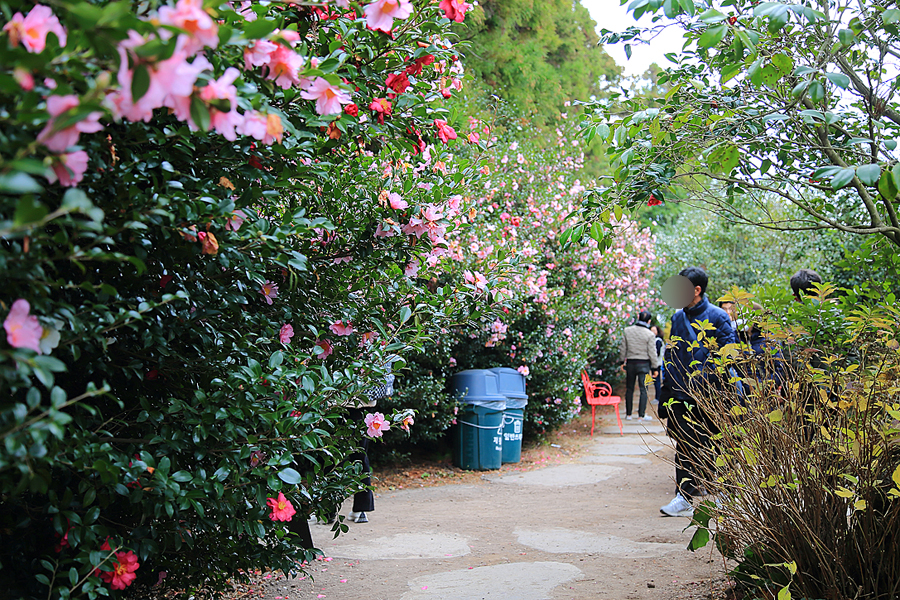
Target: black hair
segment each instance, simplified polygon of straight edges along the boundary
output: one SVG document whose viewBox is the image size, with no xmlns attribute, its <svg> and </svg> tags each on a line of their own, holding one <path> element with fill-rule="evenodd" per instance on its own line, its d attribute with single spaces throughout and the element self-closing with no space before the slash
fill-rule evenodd
<svg viewBox="0 0 900 600">
<path fill-rule="evenodd" d="M 665 341 L 665 335 L 663 329 L 660 325 L 656 324 L 652 324 L 650 328 L 655 327 L 657 328 L 656 338 L 660 339 L 664 341 Z"/>
<path fill-rule="evenodd" d="M 698 286 L 701 288 L 701 294 L 705 294 L 708 283 L 708 277 L 705 271 L 699 267 L 689 267 L 682 270 L 679 275 L 686 277 L 695 287 Z"/>
<path fill-rule="evenodd" d="M 638 316 L 638 321 L 641 321 L 645 323 L 650 323 L 652 320 L 652 315 L 647 311 L 645 311 L 641 310 Z"/>
<path fill-rule="evenodd" d="M 724 300 L 726 301 L 719 301 L 718 304 L 719 307 L 723 309 L 726 304 L 734 304 L 734 301 L 728 300 Z"/>
<path fill-rule="evenodd" d="M 801 293 L 806 294 L 812 288 L 814 283 L 822 283 L 822 278 L 818 273 L 811 269 L 804 268 L 796 272 L 790 279 L 790 284 L 793 292 L 796 299 L 800 300 Z"/>
</svg>

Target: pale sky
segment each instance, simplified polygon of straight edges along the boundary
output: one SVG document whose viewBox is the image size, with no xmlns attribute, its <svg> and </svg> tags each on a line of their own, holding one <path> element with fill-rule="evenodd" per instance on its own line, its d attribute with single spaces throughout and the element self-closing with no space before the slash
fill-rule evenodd
<svg viewBox="0 0 900 600">
<path fill-rule="evenodd" d="M 650 45 L 632 45 L 632 56 L 630 60 L 626 59 L 622 43 L 605 46 L 606 50 L 624 70 L 624 75 L 641 75 L 654 61 L 663 67 L 673 64 L 665 58 L 664 53 L 681 51 L 683 42 L 680 28 L 671 27 L 654 39 Z M 620 33 L 631 25 L 648 26 L 651 22 L 651 15 L 645 15 L 636 23 L 631 14 L 626 11 L 627 4 L 623 6 L 616 0 L 581 0 L 582 4 L 586 7 L 598 25 L 598 31 L 603 28 Z"/>
</svg>

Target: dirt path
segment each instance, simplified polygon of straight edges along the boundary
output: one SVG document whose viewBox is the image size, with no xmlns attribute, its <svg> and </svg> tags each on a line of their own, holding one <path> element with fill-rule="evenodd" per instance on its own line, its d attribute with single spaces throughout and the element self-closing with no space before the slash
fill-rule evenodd
<svg viewBox="0 0 900 600">
<path fill-rule="evenodd" d="M 311 578 L 285 579 L 277 575 L 265 579 L 244 597 L 283 600 L 314 598 L 384 600 L 475 600 L 650 599 L 659 600 L 723 598 L 720 561 L 708 552 L 692 553 L 684 550 L 692 533 L 683 531 L 688 520 L 662 517 L 658 508 L 672 498 L 672 451 L 659 423 L 626 422 L 625 436 L 620 436 L 613 417 L 607 417 L 601 426 L 593 439 L 574 435 L 572 448 L 532 450 L 522 465 L 506 465 L 502 471 L 438 476 L 416 477 L 409 473 L 385 477 L 376 499 L 376 508 L 367 524 L 348 523 L 351 531 L 334 541 L 328 525 L 312 525 L 313 538 L 327 557 L 311 566 Z M 433 486 L 422 481 L 457 479 L 462 483 Z M 577 432 L 585 426 L 584 416 L 574 425 Z M 341 514 L 349 512 L 349 501 Z"/>
</svg>

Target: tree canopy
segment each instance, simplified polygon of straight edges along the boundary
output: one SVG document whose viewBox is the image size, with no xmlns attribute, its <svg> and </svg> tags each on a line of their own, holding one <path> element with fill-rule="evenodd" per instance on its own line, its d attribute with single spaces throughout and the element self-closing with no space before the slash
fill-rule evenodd
<svg viewBox="0 0 900 600">
<path fill-rule="evenodd" d="M 900 219 L 897 208 L 900 168 L 894 153 L 900 128 L 896 61 L 900 55 L 900 11 L 889 2 L 825 0 L 810 3 L 790 2 L 659 0 L 637 0 L 628 6 L 636 18 L 652 13 L 654 26 L 605 36 L 606 41 L 637 41 L 663 26 L 681 26 L 685 32 L 686 49 L 658 80 L 671 87 L 662 106 L 649 108 L 638 101 L 597 103 L 587 134 L 609 140 L 615 175 L 611 186 L 600 191 L 586 207 L 589 220 L 641 203 L 681 198 L 696 201 L 736 221 L 753 223 L 778 230 L 834 229 L 854 234 L 879 235 L 900 246 Z M 767 211 L 772 200 L 801 210 L 795 218 Z M 754 202 L 759 209 L 749 216 L 734 206 L 737 195 Z"/>
<path fill-rule="evenodd" d="M 576 99 L 585 100 L 601 92 L 601 80 L 618 78 L 620 69 L 598 44 L 599 39 L 595 31 L 596 24 L 578 0 L 484 0 L 460 34 L 471 43 L 469 67 L 497 94 L 517 106 L 519 110 L 535 116 L 540 123 L 556 115 L 564 101 Z"/>
</svg>

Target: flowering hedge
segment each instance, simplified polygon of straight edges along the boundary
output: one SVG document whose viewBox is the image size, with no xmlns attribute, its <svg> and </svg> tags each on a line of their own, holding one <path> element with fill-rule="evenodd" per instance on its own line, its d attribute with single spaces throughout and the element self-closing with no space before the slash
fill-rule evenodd
<svg viewBox="0 0 900 600">
<path fill-rule="evenodd" d="M 490 138 L 480 140 L 490 144 L 481 168 L 484 179 L 464 201 L 472 208 L 461 218 L 472 226 L 450 236 L 449 248 L 454 261 L 447 264 L 448 277 L 458 274 L 478 287 L 489 273 L 495 278 L 485 290 L 495 302 L 493 312 L 485 312 L 480 328 L 455 328 L 414 361 L 433 384 L 426 393 L 421 380 L 410 384 L 395 401 L 399 407 L 429 399 L 416 407 L 420 412 L 419 435 L 433 438 L 454 421 L 455 405 L 442 387 L 451 373 L 462 369 L 510 366 L 526 374 L 529 402 L 526 412 L 526 432 L 537 437 L 568 421 L 581 410 L 581 371 L 589 367 L 593 379 L 609 371 L 616 361 L 619 330 L 642 309 L 661 306 L 662 302 L 650 287 L 659 261 L 651 232 L 624 218 L 615 223 L 614 234 L 602 245 L 587 236 L 582 243 L 566 243 L 575 220 L 568 217 L 578 208 L 584 188 L 579 178 L 585 156 L 577 130 L 563 113 L 548 143 L 540 138 L 518 139 L 514 123 L 506 123 L 504 139 Z M 471 119 L 467 136 L 486 135 L 481 122 Z"/>
<path fill-rule="evenodd" d="M 109 595 L 138 583 L 215 588 L 247 569 L 265 567 L 295 571 L 314 555 L 295 536 L 297 519 L 328 513 L 359 486 L 358 467 L 343 460 L 363 434 L 409 428 L 413 415 L 380 410 L 365 426 L 346 422 L 343 409 L 384 378 L 390 360 L 420 346 L 442 327 L 465 320 L 466 306 L 481 296 L 476 284 L 431 284 L 449 252 L 447 238 L 460 224 L 459 187 L 475 168 L 448 153 L 457 133 L 443 103 L 458 87 L 463 68 L 445 30 L 470 8 L 457 0 L 434 3 L 390 0 L 301 4 L 187 0 L 139 3 L 70 1 L 48 6 L 9 1 L 0 42 L 0 93 L 5 116 L 0 123 L 0 313 L 7 337 L 0 349 L 0 559 L 6 586 L 20 596 L 60 597 Z M 454 177 L 433 167 L 453 163 Z"/>
</svg>

